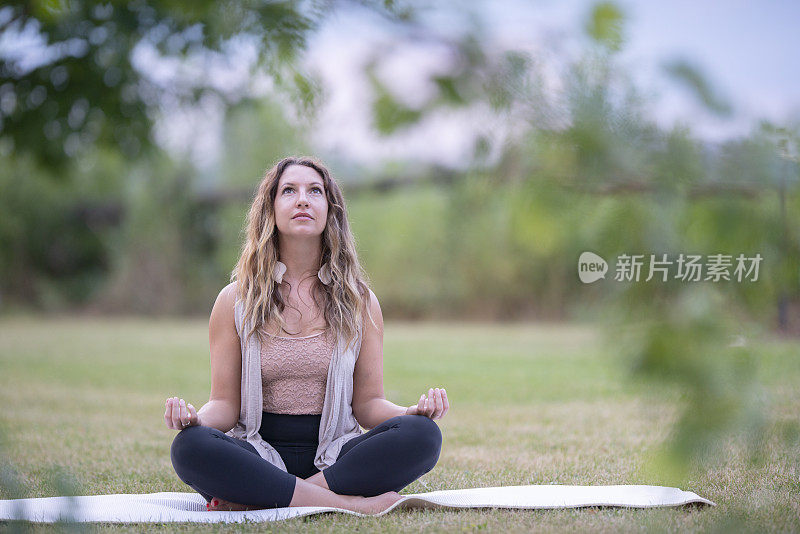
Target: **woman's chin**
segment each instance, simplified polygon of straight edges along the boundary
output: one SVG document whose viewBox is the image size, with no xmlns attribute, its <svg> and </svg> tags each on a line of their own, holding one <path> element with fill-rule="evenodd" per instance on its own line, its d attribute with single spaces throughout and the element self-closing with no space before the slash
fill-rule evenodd
<svg viewBox="0 0 800 534">
<path fill-rule="evenodd" d="M 300 228 L 294 228 L 286 232 L 280 232 L 281 236 L 285 238 L 296 239 L 301 239 L 320 238 L 322 234 L 322 231 L 317 230 L 310 228 L 306 229 Z"/>
</svg>

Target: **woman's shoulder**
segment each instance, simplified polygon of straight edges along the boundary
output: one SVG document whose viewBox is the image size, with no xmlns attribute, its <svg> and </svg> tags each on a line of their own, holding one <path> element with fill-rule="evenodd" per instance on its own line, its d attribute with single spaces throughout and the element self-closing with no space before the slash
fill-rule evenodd
<svg viewBox="0 0 800 534">
<path fill-rule="evenodd" d="M 210 335 L 217 337 L 228 338 L 232 340 L 238 335 L 236 325 L 235 312 L 236 292 L 236 288 L 235 284 L 229 284 L 222 289 L 216 299 L 212 308 L 209 321 Z"/>
<path fill-rule="evenodd" d="M 371 288 L 367 286 L 369 297 L 369 301 L 370 311 L 372 312 L 376 311 L 380 311 L 380 305 L 377 297 Z"/>
<path fill-rule="evenodd" d="M 236 282 L 231 282 L 231 283 L 222 288 L 217 297 L 213 307 L 212 314 L 218 313 L 227 316 L 233 317 L 235 304 L 237 297 L 237 291 Z"/>
<path fill-rule="evenodd" d="M 237 299 L 237 282 L 232 282 L 222 288 L 219 293 L 217 297 L 217 302 L 223 304 L 226 308 L 229 307 L 232 309 Z"/>
<path fill-rule="evenodd" d="M 232 299 L 232 301 L 235 301 L 237 296 L 237 283 L 238 282 L 234 281 L 223 287 L 219 293 L 219 297 L 223 297 L 227 299 Z"/>
<path fill-rule="evenodd" d="M 383 323 L 382 311 L 377 297 L 373 291 L 368 286 L 369 294 L 369 305 L 367 317 L 364 317 L 364 324 L 366 325 L 370 323 L 376 328 L 382 329 Z"/>
</svg>

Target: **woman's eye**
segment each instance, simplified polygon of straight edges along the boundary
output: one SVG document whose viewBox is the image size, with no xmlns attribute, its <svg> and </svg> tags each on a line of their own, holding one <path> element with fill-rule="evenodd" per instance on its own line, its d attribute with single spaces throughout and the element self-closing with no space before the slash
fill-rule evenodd
<svg viewBox="0 0 800 534">
<path fill-rule="evenodd" d="M 322 193 L 322 191 L 319 187 L 315 187 L 311 189 L 313 190 L 311 191 L 318 193 Z"/>
<path fill-rule="evenodd" d="M 284 193 L 284 194 L 288 192 L 289 191 L 293 190 L 293 188 L 289 187 L 287 187 L 283 189 L 282 193 Z"/>
</svg>

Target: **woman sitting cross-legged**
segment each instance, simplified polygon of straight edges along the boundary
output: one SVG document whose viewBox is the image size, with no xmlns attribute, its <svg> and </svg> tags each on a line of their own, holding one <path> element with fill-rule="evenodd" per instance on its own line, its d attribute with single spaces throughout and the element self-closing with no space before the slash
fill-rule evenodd
<svg viewBox="0 0 800 534">
<path fill-rule="evenodd" d="M 434 467 L 440 454 L 442 434 L 434 420 L 445 416 L 450 405 L 444 388 L 431 388 L 413 406 L 401 407 L 385 399 L 383 389 L 382 350 L 383 324 L 379 301 L 365 283 L 365 275 L 358 261 L 341 191 L 327 169 L 314 158 L 284 158 L 266 173 L 258 189 L 248 215 L 246 237 L 231 283 L 220 292 L 210 317 L 211 389 L 209 401 L 198 410 L 177 396 L 166 399 L 165 424 L 179 431 L 171 445 L 171 460 L 179 478 L 205 497 L 211 510 L 239 510 L 294 506 L 332 506 L 370 514 L 385 510 L 400 498 L 397 492 Z"/>
</svg>

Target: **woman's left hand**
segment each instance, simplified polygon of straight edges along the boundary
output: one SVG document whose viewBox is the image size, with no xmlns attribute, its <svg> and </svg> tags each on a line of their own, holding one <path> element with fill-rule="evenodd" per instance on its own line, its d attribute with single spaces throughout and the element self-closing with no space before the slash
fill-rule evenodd
<svg viewBox="0 0 800 534">
<path fill-rule="evenodd" d="M 444 388 L 430 388 L 427 396 L 423 394 L 416 405 L 409 406 L 405 415 L 422 415 L 434 419 L 441 419 L 446 414 L 450 407 L 446 392 Z"/>
</svg>

